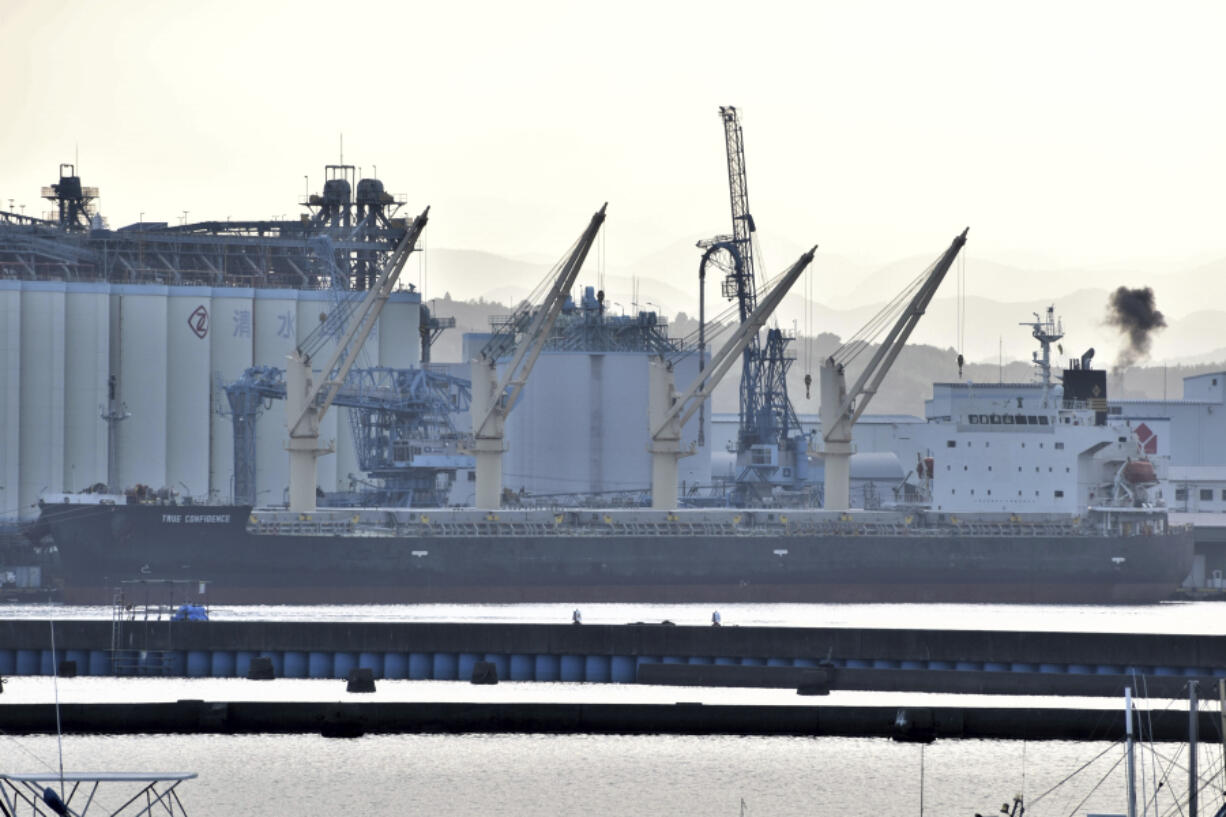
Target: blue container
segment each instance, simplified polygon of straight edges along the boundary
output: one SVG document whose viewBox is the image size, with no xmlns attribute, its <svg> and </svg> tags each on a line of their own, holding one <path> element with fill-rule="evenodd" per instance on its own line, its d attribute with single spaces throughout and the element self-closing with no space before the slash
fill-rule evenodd
<svg viewBox="0 0 1226 817">
<path fill-rule="evenodd" d="M 40 669 L 38 674 L 50 676 L 57 674 L 57 662 L 62 659 L 62 653 L 57 652 L 55 653 L 49 650 L 44 650 L 40 652 L 39 664 Z"/>
<path fill-rule="evenodd" d="M 475 664 L 483 659 L 482 655 L 467 653 L 463 653 L 458 655 L 457 670 L 459 679 L 464 680 L 471 680 Z"/>
<path fill-rule="evenodd" d="M 1094 669 L 1092 666 L 1084 664 L 1069 664 L 1067 672 L 1070 674 L 1085 675 L 1094 674 Z"/>
<path fill-rule="evenodd" d="M 458 680 L 458 664 L 456 654 L 450 653 L 435 653 L 433 656 L 432 677 L 435 680 Z"/>
<path fill-rule="evenodd" d="M 983 669 L 990 672 L 1006 672 L 1010 670 L 1010 666 L 1008 663 L 995 661 L 991 661 L 989 662 L 984 662 Z"/>
<path fill-rule="evenodd" d="M 388 653 L 384 656 L 383 663 L 383 670 L 382 677 L 390 679 L 404 679 L 409 677 L 409 670 L 408 657 L 402 653 Z"/>
<path fill-rule="evenodd" d="M 278 677 L 297 679 L 309 677 L 309 665 L 308 654 L 304 651 L 285 651 L 283 658 L 283 671 L 276 673 Z"/>
<path fill-rule="evenodd" d="M 955 664 L 955 669 L 961 671 L 978 671 L 983 668 L 981 663 L 972 661 L 957 661 Z"/>
<path fill-rule="evenodd" d="M 510 672 L 509 657 L 504 654 L 486 654 L 484 660 L 495 665 L 497 672 L 497 677 L 501 680 L 506 680 L 510 678 Z"/>
<path fill-rule="evenodd" d="M 1022 672 L 1031 673 L 1039 671 L 1037 665 L 1033 663 L 1023 662 L 1014 662 L 1009 665 L 1012 672 Z"/>
<path fill-rule="evenodd" d="M 65 652 L 66 660 L 75 661 L 78 674 L 85 675 L 89 675 L 89 650 L 72 649 Z"/>
<path fill-rule="evenodd" d="M 683 664 L 687 663 L 687 659 L 677 656 L 667 656 L 662 659 L 662 663 L 667 664 Z"/>
<path fill-rule="evenodd" d="M 433 679 L 434 675 L 434 658 L 432 654 L 414 653 L 410 653 L 408 661 L 408 666 L 409 678 L 415 680 L 426 680 Z"/>
<path fill-rule="evenodd" d="M 90 650 L 88 656 L 88 673 L 92 676 L 110 676 L 112 671 L 110 655 L 105 650 Z"/>
<path fill-rule="evenodd" d="M 1065 673 L 1065 665 L 1052 663 L 1039 663 L 1039 673 Z"/>
<path fill-rule="evenodd" d="M 613 656 L 611 661 L 610 676 L 611 683 L 623 683 L 621 684 L 634 683 L 637 681 L 637 663 L 634 657 L 628 656 Z"/>
<path fill-rule="evenodd" d="M 1180 668 L 1176 668 L 1164 666 L 1155 667 L 1154 674 L 1160 676 L 1177 676 L 1183 674 Z"/>
<path fill-rule="evenodd" d="M 740 665 L 740 661 L 736 657 L 721 656 L 717 656 L 714 661 L 715 665 L 722 666 L 735 666 Z"/>
<path fill-rule="evenodd" d="M 693 665 L 713 665 L 713 658 L 706 656 L 692 656 L 688 658 L 688 664 Z"/>
<path fill-rule="evenodd" d="M 358 656 L 357 663 L 357 667 L 370 669 L 374 678 L 378 679 L 386 677 L 385 672 L 385 659 L 383 653 L 365 652 L 361 652 Z M 338 675 L 340 671 L 340 657 L 338 654 L 337 663 Z M 346 669 L 345 674 L 339 677 L 348 677 L 348 669 Z"/>
<path fill-rule="evenodd" d="M 550 682 L 557 681 L 561 678 L 559 657 L 555 655 L 538 655 L 534 657 L 534 677 L 536 681 L 541 681 Z"/>
<path fill-rule="evenodd" d="M 794 666 L 804 668 L 812 668 L 817 667 L 818 663 L 815 659 L 809 658 L 797 658 L 794 662 Z"/>
<path fill-rule="evenodd" d="M 333 654 L 325 652 L 315 651 L 310 651 L 307 657 L 307 677 L 316 679 L 331 678 L 335 677 L 333 670 L 334 663 Z"/>
<path fill-rule="evenodd" d="M 864 659 L 860 659 L 848 658 L 846 665 L 848 668 L 861 669 L 871 668 L 871 662 Z"/>
<path fill-rule="evenodd" d="M 584 675 L 585 665 L 584 656 L 576 655 L 562 655 L 560 658 L 560 680 L 567 682 L 580 682 L 584 680 Z"/>
<path fill-rule="evenodd" d="M 187 668 L 186 665 L 186 653 L 183 651 L 171 651 L 165 655 L 163 659 L 165 666 L 164 671 L 168 674 L 175 677 L 185 677 Z"/>
<path fill-rule="evenodd" d="M 1107 665 L 1099 664 L 1094 667 L 1095 674 L 1102 675 L 1118 675 L 1123 674 L 1123 668 L 1118 665 Z"/>
<path fill-rule="evenodd" d="M 952 662 L 943 660 L 931 660 L 927 662 L 927 668 L 930 670 L 951 670 L 955 667 Z"/>
<path fill-rule="evenodd" d="M 900 661 L 900 668 L 907 670 L 922 670 L 927 668 L 926 662 L 912 659 L 908 659 Z"/>
<path fill-rule="evenodd" d="M 11 649 L 0 649 L 0 676 L 15 675 L 17 663 L 16 656 L 16 651 Z"/>
<path fill-rule="evenodd" d="M 212 677 L 223 678 L 234 677 L 236 674 L 236 666 L 235 655 L 233 652 L 224 650 L 216 650 L 211 653 L 210 659 L 210 673 Z"/>
<path fill-rule="evenodd" d="M 192 678 L 209 677 L 211 673 L 211 664 L 210 655 L 207 651 L 199 650 L 193 650 L 187 652 L 187 660 L 186 664 L 187 676 Z"/>
<path fill-rule="evenodd" d="M 37 650 L 23 649 L 18 649 L 16 655 L 16 670 L 14 674 L 28 676 L 41 674 L 41 651 Z"/>
<path fill-rule="evenodd" d="M 530 681 L 534 680 L 534 671 L 535 663 L 532 656 L 520 654 L 510 655 L 509 664 L 509 670 L 508 679 L 514 681 Z"/>
<path fill-rule="evenodd" d="M 274 674 L 276 678 L 281 678 L 290 677 L 285 674 L 285 668 L 286 664 L 285 657 L 286 654 L 280 651 L 260 651 L 254 655 L 269 658 L 273 666 Z"/>
<path fill-rule="evenodd" d="M 354 653 L 348 652 L 339 652 L 332 655 L 332 661 L 331 674 L 324 677 L 347 679 L 351 670 L 357 666 L 357 659 Z"/>
<path fill-rule="evenodd" d="M 588 682 L 599 683 L 608 683 L 611 679 L 611 662 L 609 656 L 599 655 L 591 655 L 585 657 L 584 680 Z"/>
<path fill-rule="evenodd" d="M 234 673 L 236 677 L 244 678 L 248 675 L 252 658 L 258 655 L 258 653 L 247 651 L 236 651 L 235 656 L 235 660 Z"/>
<path fill-rule="evenodd" d="M 745 666 L 765 666 L 766 660 L 759 657 L 742 657 L 740 660 L 740 665 Z"/>
<path fill-rule="evenodd" d="M 890 659 L 872 659 L 872 667 L 875 669 L 894 669 L 898 668 L 898 662 Z"/>
<path fill-rule="evenodd" d="M 774 667 L 791 667 L 792 663 L 791 659 L 774 657 L 767 660 L 767 666 Z"/>
</svg>

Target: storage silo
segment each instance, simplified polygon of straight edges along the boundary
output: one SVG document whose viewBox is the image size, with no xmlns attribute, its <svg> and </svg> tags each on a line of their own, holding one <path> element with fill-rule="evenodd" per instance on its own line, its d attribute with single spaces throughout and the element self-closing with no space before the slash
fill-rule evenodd
<svg viewBox="0 0 1226 817">
<path fill-rule="evenodd" d="M 116 380 L 117 399 L 132 415 L 117 425 L 117 450 L 118 484 L 111 487 L 121 490 L 144 484 L 155 490 L 167 486 L 167 438 L 168 416 L 167 395 L 168 345 L 167 340 L 168 302 L 166 285 L 117 284 L 110 287 L 111 332 L 110 369 Z"/>
<path fill-rule="evenodd" d="M 421 360 L 421 340 L 420 331 L 421 295 L 415 291 L 397 290 L 392 293 L 381 314 L 377 330 L 379 356 L 376 365 L 393 368 L 407 368 L 419 366 Z"/>
<path fill-rule="evenodd" d="M 216 499 L 230 500 L 233 496 L 234 463 L 233 424 L 227 399 L 222 386 L 238 379 L 253 362 L 254 337 L 253 306 L 254 290 L 250 288 L 213 288 L 211 302 L 212 328 L 209 334 L 211 350 L 209 377 L 211 389 L 210 404 L 212 408 L 210 442 L 210 494 Z"/>
<path fill-rule="evenodd" d="M 64 484 L 65 310 L 66 283 L 51 281 L 29 281 L 23 283 L 21 294 L 20 349 L 19 461 L 20 465 L 18 502 L 24 512 L 35 506 L 42 492 L 58 490 Z"/>
<path fill-rule="evenodd" d="M 284 289 L 256 289 L 253 302 L 254 324 L 254 365 L 285 368 L 288 355 L 293 351 L 299 338 L 298 321 L 298 291 Z M 256 456 L 256 505 L 279 504 L 287 499 L 288 483 L 288 458 L 285 447 L 287 436 L 284 402 L 274 402 L 272 407 L 262 412 L 256 420 L 255 442 Z"/>
<path fill-rule="evenodd" d="M 108 426 L 102 416 L 108 403 L 110 327 L 110 285 L 96 282 L 70 284 L 66 292 L 65 333 L 66 340 L 64 381 L 65 387 L 65 450 L 63 491 L 79 491 L 99 483 L 106 484 L 108 477 Z"/>
<path fill-rule="evenodd" d="M 21 464 L 20 457 L 21 357 L 21 337 L 22 325 L 21 298 L 22 282 L 0 280 L 0 519 L 8 521 L 29 516 L 34 512 L 19 506 Z"/>
<path fill-rule="evenodd" d="M 201 499 L 207 497 L 209 486 L 209 434 L 211 425 L 210 384 L 209 374 L 212 370 L 209 335 L 214 331 L 210 287 L 168 287 L 166 315 L 167 366 L 165 374 L 167 415 L 166 466 L 165 486 L 183 495 Z"/>
</svg>

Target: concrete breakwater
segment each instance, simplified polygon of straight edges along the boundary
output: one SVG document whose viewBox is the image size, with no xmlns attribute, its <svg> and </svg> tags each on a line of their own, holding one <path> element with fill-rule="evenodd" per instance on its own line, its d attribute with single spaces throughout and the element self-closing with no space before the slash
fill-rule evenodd
<svg viewBox="0 0 1226 817">
<path fill-rule="evenodd" d="M 369 668 L 375 678 L 468 680 L 478 662 L 492 662 L 501 680 L 618 683 L 640 682 L 775 687 L 794 685 L 793 674 L 813 669 L 829 670 L 832 688 L 1048 694 L 1114 694 L 1133 675 L 1147 676 L 1150 694 L 1178 695 L 1189 677 L 1213 683 L 1226 676 L 1226 636 L 905 629 L 671 626 L 666 624 L 584 625 L 388 622 L 226 622 L 0 620 L 0 675 L 50 675 L 66 660 L 81 675 L 157 675 L 191 677 L 245 677 L 254 657 L 268 657 L 278 678 L 341 678 L 357 667 Z M 55 628 L 56 654 L 51 651 L 51 626 Z"/>
<path fill-rule="evenodd" d="M 902 708 L 886 706 L 848 706 L 562 703 L 437 703 L 212 702 L 183 700 L 172 703 L 102 703 L 61 705 L 59 716 L 63 732 L 109 734 L 170 733 L 321 733 L 327 736 L 353 737 L 368 733 L 720 734 L 885 737 L 924 743 L 939 738 L 1120 741 L 1124 734 L 1124 714 L 1092 709 L 977 707 Z M 53 704 L 1 705 L 7 734 L 55 733 L 57 720 Z M 1184 741 L 1188 733 L 1187 711 L 1137 712 L 1134 726 L 1156 741 Z M 1200 717 L 1201 734 L 1212 734 L 1218 714 L 1204 711 Z"/>
</svg>

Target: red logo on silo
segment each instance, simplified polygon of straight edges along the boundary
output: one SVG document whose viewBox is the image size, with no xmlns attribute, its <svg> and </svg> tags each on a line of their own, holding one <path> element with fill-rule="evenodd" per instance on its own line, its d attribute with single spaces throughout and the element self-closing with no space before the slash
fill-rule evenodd
<svg viewBox="0 0 1226 817">
<path fill-rule="evenodd" d="M 205 338 L 208 332 L 208 312 L 204 306 L 200 305 L 188 316 L 188 324 L 191 330 L 201 339 Z"/>
</svg>

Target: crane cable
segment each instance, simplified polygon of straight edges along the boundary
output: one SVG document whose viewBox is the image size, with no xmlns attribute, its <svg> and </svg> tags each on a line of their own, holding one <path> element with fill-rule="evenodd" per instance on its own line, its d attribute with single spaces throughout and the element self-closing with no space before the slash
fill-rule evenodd
<svg viewBox="0 0 1226 817">
<path fill-rule="evenodd" d="M 965 308 L 966 287 L 965 280 L 965 253 L 961 253 L 958 259 L 957 289 L 956 316 L 956 345 L 958 374 L 960 380 L 963 374 L 964 356 Z"/>
</svg>

